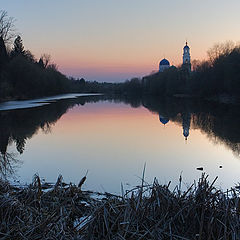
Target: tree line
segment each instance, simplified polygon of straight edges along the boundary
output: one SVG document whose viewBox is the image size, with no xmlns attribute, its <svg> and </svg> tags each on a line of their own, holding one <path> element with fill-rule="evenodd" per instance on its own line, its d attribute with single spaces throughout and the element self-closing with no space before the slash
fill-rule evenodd
<svg viewBox="0 0 240 240">
<path fill-rule="evenodd" d="M 44 54 L 37 60 L 30 50 L 25 50 L 22 38 L 16 34 L 16 30 L 14 24 L 15 20 L 11 17 L 9 17 L 6 11 L 0 11 L 0 101 L 4 101 L 12 99 L 26 99 L 52 95 L 73 92 L 84 92 L 89 93 L 110 92 L 113 88 L 113 84 L 107 83 L 99 83 L 95 81 L 91 82 L 82 78 L 80 79 L 70 78 L 58 71 L 57 65 L 51 62 L 51 58 L 49 54 Z"/>
<path fill-rule="evenodd" d="M 56 64 L 51 63 L 51 58 L 49 54 L 44 54 L 37 60 L 29 50 L 25 50 L 22 38 L 16 34 L 16 30 L 14 24 L 15 20 L 11 17 L 9 17 L 6 11 L 0 11 L 0 101 L 3 101 L 13 99 L 26 99 L 71 92 L 86 93 L 114 93 L 120 94 L 132 92 L 133 93 L 138 91 L 140 84 L 136 84 L 136 80 L 127 81 L 124 83 L 112 83 L 92 81 L 87 81 L 82 78 L 78 79 L 66 77 L 65 75 L 58 71 Z"/>
<path fill-rule="evenodd" d="M 192 69 L 191 73 L 186 66 L 182 66 L 178 67 L 172 66 L 164 71 L 151 74 L 141 78 L 133 78 L 121 83 L 100 83 L 94 82 L 87 85 L 83 80 L 75 81 L 75 85 L 79 85 L 79 89 L 85 84 L 86 88 L 84 89 L 87 91 L 95 89 L 96 91 L 126 96 L 129 95 L 141 96 L 145 95 L 160 96 L 186 96 L 204 98 L 219 98 L 223 96 L 240 97 L 240 45 L 236 45 L 231 42 L 216 44 L 208 50 L 208 60 L 200 61 L 196 60 L 192 61 Z"/>
<path fill-rule="evenodd" d="M 240 96 L 240 45 L 236 45 L 231 42 L 225 42 L 227 43 L 216 44 L 210 49 L 208 51 L 208 60 L 202 61 L 193 61 L 193 68 L 191 72 L 186 71 L 185 67 L 171 67 L 163 72 L 159 72 L 145 77 L 142 80 L 142 93 L 146 94 L 171 96 L 180 94 L 184 95 L 200 97 L 219 97 L 224 95 L 238 97 Z"/>
<path fill-rule="evenodd" d="M 75 92 L 82 93 L 102 93 L 115 94 L 124 96 L 131 95 L 139 96 L 146 95 L 166 96 L 181 95 L 204 97 L 212 97 L 224 95 L 240 96 L 240 45 L 235 45 L 230 42 L 223 44 L 216 44 L 208 51 L 209 59 L 206 61 L 192 61 L 193 71 L 189 72 L 186 68 L 173 66 L 163 72 L 159 72 L 140 78 L 133 78 L 120 83 L 112 83 L 92 81 L 87 81 L 83 78 L 77 79 L 67 77 L 58 71 L 56 64 L 51 63 L 50 55 L 44 54 L 37 60 L 29 50 L 25 50 L 21 36 L 18 36 L 14 27 L 14 19 L 8 16 L 6 11 L 0 11 L 0 101 L 11 99 L 21 99 L 32 98 L 63 93 Z"/>
<path fill-rule="evenodd" d="M 14 98 L 23 99 L 56 94 L 61 93 L 68 92 L 70 88 L 69 80 L 57 70 L 57 66 L 50 63 L 50 55 L 44 54 L 37 60 L 29 50 L 25 50 L 21 36 L 15 34 L 14 23 L 13 19 L 7 15 L 6 11 L 1 11 L 0 14 L 0 99 L 10 99 Z"/>
</svg>

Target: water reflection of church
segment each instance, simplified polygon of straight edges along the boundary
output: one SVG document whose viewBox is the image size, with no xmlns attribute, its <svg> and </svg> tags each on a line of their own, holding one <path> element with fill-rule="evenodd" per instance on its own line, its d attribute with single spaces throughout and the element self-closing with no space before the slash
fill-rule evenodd
<svg viewBox="0 0 240 240">
<path fill-rule="evenodd" d="M 191 122 L 191 114 L 188 112 L 183 112 L 179 115 L 181 115 L 182 121 L 183 135 L 185 138 L 186 141 L 189 135 L 190 126 Z M 165 125 L 169 122 L 169 118 L 162 116 L 159 112 L 159 119 L 162 124 Z"/>
</svg>

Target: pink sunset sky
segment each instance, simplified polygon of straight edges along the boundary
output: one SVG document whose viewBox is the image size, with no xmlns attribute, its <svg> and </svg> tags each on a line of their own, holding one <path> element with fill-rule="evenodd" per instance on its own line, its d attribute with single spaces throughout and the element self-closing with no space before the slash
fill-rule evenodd
<svg viewBox="0 0 240 240">
<path fill-rule="evenodd" d="M 78 0 L 45 0 L 37 1 L 25 0 L 17 1 L 1 0 L 1 10 L 6 10 L 8 14 L 16 19 L 15 23 L 17 30 L 22 36 L 25 48 L 30 50 L 38 59 L 44 52 L 52 55 L 52 61 L 58 65 L 60 71 L 69 76 L 82 77 L 91 81 L 95 80 L 99 81 L 118 82 L 134 77 L 141 77 L 157 70 L 159 61 L 164 57 L 168 59 L 172 65 L 180 65 L 182 60 L 182 49 L 187 38 L 189 44 L 192 58 L 202 60 L 207 58 L 206 51 L 216 43 L 231 40 L 237 43 L 240 39 L 240 33 L 239 29 L 240 17 L 239 11 L 240 7 L 240 1 L 236 0 L 225 1 L 221 0 L 202 1 L 184 0 L 174 0 L 170 1 L 154 0 L 149 1 L 143 0 Z"/>
</svg>

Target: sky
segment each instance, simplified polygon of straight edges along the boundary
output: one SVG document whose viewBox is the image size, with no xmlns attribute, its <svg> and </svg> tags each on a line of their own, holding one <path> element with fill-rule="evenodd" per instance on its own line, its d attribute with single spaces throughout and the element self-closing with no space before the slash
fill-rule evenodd
<svg viewBox="0 0 240 240">
<path fill-rule="evenodd" d="M 1 0 L 0 10 L 7 10 L 8 15 L 16 19 L 15 25 L 23 40 L 25 48 L 30 50 L 38 59 L 44 53 L 50 54 L 52 61 L 58 65 L 60 71 L 69 76 L 77 77 L 92 81 L 120 82 L 133 77 L 142 77 L 158 69 L 159 61 L 164 57 L 168 59 L 172 65 L 179 65 L 182 61 L 182 49 L 187 39 L 192 59 L 202 60 L 207 58 L 206 51 L 216 43 L 229 41 L 240 42 L 240 33 L 239 29 L 240 17 L 239 11 L 240 7 L 240 0 L 173 0 L 169 1 L 157 0 L 43 0 L 39 1 L 29 0 Z"/>
</svg>

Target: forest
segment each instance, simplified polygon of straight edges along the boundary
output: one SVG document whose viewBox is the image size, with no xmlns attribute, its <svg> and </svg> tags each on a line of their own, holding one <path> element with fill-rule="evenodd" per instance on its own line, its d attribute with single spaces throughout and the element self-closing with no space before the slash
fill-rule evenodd
<svg viewBox="0 0 240 240">
<path fill-rule="evenodd" d="M 21 36 L 17 35 L 14 24 L 14 19 L 8 16 L 7 11 L 1 11 L 0 14 L 0 100 L 19 99 L 33 98 L 41 96 L 52 95 L 62 93 L 69 92 L 70 88 L 69 79 L 57 70 L 56 64 L 50 63 L 50 55 L 44 54 L 37 60 L 29 50 L 25 50 Z"/>
<path fill-rule="evenodd" d="M 72 92 L 103 92 L 107 87 L 109 91 L 113 84 L 109 84 L 85 81 L 83 78 L 79 79 L 70 78 L 61 73 L 58 69 L 57 65 L 51 61 L 51 56 L 48 54 L 42 54 L 40 58 L 38 59 L 32 54 L 30 50 L 25 50 L 23 40 L 20 35 L 18 35 L 14 24 L 16 19 L 9 17 L 6 11 L 0 11 L 0 101 L 15 100 L 27 99 L 53 95 Z"/>
</svg>

